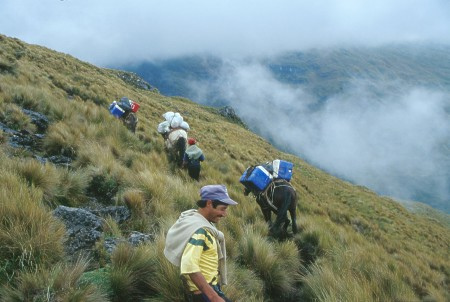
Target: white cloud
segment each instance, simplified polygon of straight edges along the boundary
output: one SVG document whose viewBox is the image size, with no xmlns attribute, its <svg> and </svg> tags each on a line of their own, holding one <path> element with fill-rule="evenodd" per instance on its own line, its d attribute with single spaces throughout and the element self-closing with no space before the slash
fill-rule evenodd
<svg viewBox="0 0 450 302">
<path fill-rule="evenodd" d="M 60 0 L 3 0 L 0 12 L 0 25 L 1 33 L 67 53 L 96 64 L 104 65 L 175 56 L 192 53 L 207 52 L 222 56 L 243 56 L 275 53 L 287 50 L 302 50 L 314 47 L 323 47 L 346 44 L 355 45 L 378 45 L 383 43 L 413 41 L 429 41 L 450 43 L 450 3 L 443 0 L 383 0 L 370 2 L 361 0 L 276 1 L 196 0 L 192 1 L 170 0 L 166 1 L 146 0 L 116 1 Z"/>
<path fill-rule="evenodd" d="M 228 100 L 238 113 L 252 129 L 257 129 L 264 137 L 271 137 L 277 146 L 284 146 L 331 173 L 372 189 L 380 193 L 402 198 L 412 198 L 429 194 L 447 200 L 450 192 L 450 157 L 447 153 L 450 136 L 450 126 L 448 108 L 450 97 L 448 93 L 433 91 L 419 87 L 399 89 L 392 93 L 384 83 L 355 80 L 341 93 L 330 98 L 320 106 L 310 106 L 318 103 L 300 88 L 283 84 L 274 79 L 268 70 L 259 65 L 238 65 L 226 70 L 214 85 L 202 88 L 201 93 L 208 93 L 208 89 L 220 91 L 219 95 Z M 385 95 L 381 97 L 373 92 L 374 86 L 377 91 L 385 91 Z M 198 99 L 203 99 L 199 93 Z"/>
</svg>

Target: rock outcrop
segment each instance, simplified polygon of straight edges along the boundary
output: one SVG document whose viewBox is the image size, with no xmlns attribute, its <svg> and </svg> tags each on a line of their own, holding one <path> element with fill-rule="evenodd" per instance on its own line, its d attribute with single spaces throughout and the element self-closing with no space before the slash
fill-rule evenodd
<svg viewBox="0 0 450 302">
<path fill-rule="evenodd" d="M 148 83 L 136 74 L 132 72 L 118 71 L 117 76 L 123 80 L 125 82 L 131 85 L 140 89 L 157 92 L 157 89 L 153 87 Z"/>
<path fill-rule="evenodd" d="M 94 209 L 73 208 L 65 206 L 59 206 L 53 211 L 53 215 L 62 221 L 66 227 L 65 253 L 73 260 L 76 260 L 79 255 L 84 255 L 90 257 L 95 257 L 96 251 L 96 243 L 103 239 L 103 247 L 108 254 L 112 253 L 118 244 L 126 242 L 133 246 L 154 240 L 154 234 L 146 234 L 134 231 L 129 234 L 127 238 L 109 237 L 104 239 L 104 228 L 103 223 L 105 218 L 110 217 L 120 224 L 131 218 L 131 214 L 127 207 L 123 206 L 111 206 L 102 208 Z"/>
<path fill-rule="evenodd" d="M 246 127 L 245 123 L 243 122 L 242 121 L 236 113 L 234 109 L 230 106 L 225 106 L 218 109 L 218 113 L 226 118 L 231 121 L 238 124 L 243 126 Z"/>
</svg>

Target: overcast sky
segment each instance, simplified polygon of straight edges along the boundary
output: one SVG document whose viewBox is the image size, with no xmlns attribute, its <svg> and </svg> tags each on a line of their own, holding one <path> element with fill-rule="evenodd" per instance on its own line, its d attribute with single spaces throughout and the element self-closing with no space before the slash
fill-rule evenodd
<svg viewBox="0 0 450 302">
<path fill-rule="evenodd" d="M 164 58 L 186 54 L 204 52 L 231 57 L 274 53 L 285 50 L 303 50 L 308 48 L 341 45 L 378 45 L 383 43 L 413 41 L 431 41 L 450 44 L 450 0 L 313 0 L 281 0 L 275 1 L 257 0 L 128 0 L 0 0 L 0 33 L 23 40 L 28 43 L 43 45 L 55 50 L 70 54 L 78 58 L 100 66 L 113 65 L 146 59 Z"/>
</svg>

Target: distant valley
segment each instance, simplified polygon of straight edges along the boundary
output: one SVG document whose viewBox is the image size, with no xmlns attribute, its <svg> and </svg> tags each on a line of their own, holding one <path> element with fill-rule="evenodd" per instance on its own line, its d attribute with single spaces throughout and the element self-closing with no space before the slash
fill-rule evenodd
<svg viewBox="0 0 450 302">
<path fill-rule="evenodd" d="M 138 62 L 132 65 L 111 67 L 135 72 L 165 95 L 186 97 L 204 105 L 215 106 L 231 105 L 249 128 L 267 139 L 279 148 L 302 157 L 313 164 L 341 178 L 398 199 L 420 201 L 450 214 L 450 47 L 439 45 L 392 45 L 377 48 L 327 49 L 285 53 L 277 56 L 262 58 L 228 59 L 205 55 L 174 58 L 152 62 Z"/>
</svg>

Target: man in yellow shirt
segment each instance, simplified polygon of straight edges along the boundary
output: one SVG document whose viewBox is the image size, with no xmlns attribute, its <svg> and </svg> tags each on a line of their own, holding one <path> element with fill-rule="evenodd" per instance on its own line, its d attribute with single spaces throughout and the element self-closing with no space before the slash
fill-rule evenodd
<svg viewBox="0 0 450 302">
<path fill-rule="evenodd" d="M 180 272 L 186 279 L 189 290 L 189 295 L 193 302 L 200 302 L 209 301 L 214 302 L 218 301 L 232 302 L 224 295 L 219 286 L 227 284 L 226 275 L 226 252 L 224 234 L 215 228 L 214 224 L 227 215 L 227 209 L 229 205 L 236 205 L 237 203 L 229 197 L 226 187 L 223 185 L 209 185 L 201 188 L 200 192 L 201 200 L 197 201 L 198 209 L 194 209 L 183 212 L 174 225 L 170 228 L 166 237 L 166 244 L 164 252 L 167 259 L 175 265 L 180 267 Z"/>
</svg>

